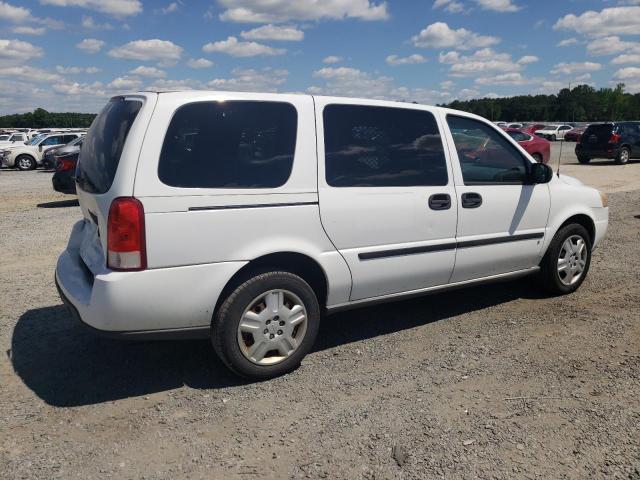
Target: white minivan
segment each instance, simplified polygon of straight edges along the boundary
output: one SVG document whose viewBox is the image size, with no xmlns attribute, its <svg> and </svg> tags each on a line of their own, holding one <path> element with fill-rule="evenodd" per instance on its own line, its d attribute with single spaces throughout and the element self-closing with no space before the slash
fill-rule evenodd
<svg viewBox="0 0 640 480">
<path fill-rule="evenodd" d="M 534 161 L 512 138 L 484 118 L 443 108 L 396 102 L 304 95 L 197 91 L 193 92 L 146 92 L 112 98 L 94 121 L 84 141 L 75 175 L 83 219 L 74 225 L 66 250 L 59 256 L 55 277 L 61 297 L 76 318 L 103 334 L 132 338 L 210 338 L 218 355 L 231 370 L 248 378 L 268 378 L 293 370 L 311 349 L 323 314 L 482 282 L 535 274 L 552 294 L 575 292 L 587 275 L 592 251 L 606 233 L 608 218 L 607 195 Z"/>
</svg>

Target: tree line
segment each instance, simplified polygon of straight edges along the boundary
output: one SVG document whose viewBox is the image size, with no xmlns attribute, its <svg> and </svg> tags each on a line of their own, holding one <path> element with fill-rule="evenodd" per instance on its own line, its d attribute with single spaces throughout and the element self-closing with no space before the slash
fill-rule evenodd
<svg viewBox="0 0 640 480">
<path fill-rule="evenodd" d="M 551 121 L 574 122 L 614 121 L 627 120 L 640 120 L 640 93 L 633 94 L 625 93 L 625 84 L 619 84 L 614 88 L 601 88 L 597 90 L 589 85 L 579 85 L 571 89 L 567 88 L 560 90 L 559 94 L 543 95 L 527 95 L 499 98 L 487 98 L 464 101 L 457 100 L 442 106 L 476 114 L 495 121 L 501 120 L 508 121 Z"/>
<path fill-rule="evenodd" d="M 68 112 L 59 113 L 49 112 L 43 108 L 38 108 L 31 112 L 0 116 L 0 128 L 14 127 L 17 128 L 45 128 L 49 127 L 70 128 L 84 128 L 90 126 L 96 115 L 97 114 Z"/>
</svg>

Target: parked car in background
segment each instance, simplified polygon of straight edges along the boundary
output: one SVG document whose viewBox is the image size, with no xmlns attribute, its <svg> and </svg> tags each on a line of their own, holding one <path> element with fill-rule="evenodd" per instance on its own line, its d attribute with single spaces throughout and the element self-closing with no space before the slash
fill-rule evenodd
<svg viewBox="0 0 640 480">
<path fill-rule="evenodd" d="M 501 121 L 495 121 L 494 124 L 501 128 L 503 128 L 507 126 L 507 122 Z"/>
<path fill-rule="evenodd" d="M 2 150 L 0 160 L 3 166 L 12 168 L 14 167 L 20 170 L 32 170 L 42 163 L 46 151 L 52 148 L 64 145 L 79 137 L 80 133 L 66 133 L 64 134 L 56 133 L 34 137 L 29 143 L 11 147 Z"/>
<path fill-rule="evenodd" d="M 81 147 L 82 141 L 84 134 L 83 135 L 73 140 L 68 144 L 57 147 L 52 148 L 46 151 L 43 157 L 42 166 L 45 168 L 50 168 L 55 167 L 55 156 L 63 153 L 60 151 L 68 147 L 78 146 Z"/>
<path fill-rule="evenodd" d="M 516 129 L 507 129 L 506 132 L 524 148 L 537 162 L 547 164 L 550 158 L 550 142 L 543 138 L 523 132 L 522 130 Z"/>
<path fill-rule="evenodd" d="M 533 135 L 535 135 L 535 132 L 544 128 L 546 124 L 532 123 L 528 123 L 523 126 L 520 130 L 526 133 Z"/>
<path fill-rule="evenodd" d="M 535 135 L 545 138 L 550 141 L 563 140 L 565 135 L 568 131 L 572 130 L 573 127 L 569 125 L 547 125 L 540 129 L 535 131 Z"/>
<path fill-rule="evenodd" d="M 575 127 L 571 130 L 566 133 L 564 139 L 565 141 L 578 142 L 580 141 L 582 135 L 588 126 L 584 126 L 580 127 Z"/>
<path fill-rule="evenodd" d="M 193 92 L 145 92 L 112 98 L 96 118 L 83 144 L 75 176 L 82 219 L 73 226 L 66 249 L 57 260 L 55 278 L 61 297 L 74 317 L 106 335 L 127 338 L 208 338 L 225 365 L 241 376 L 264 380 L 294 370 L 312 349 L 324 311 L 333 312 L 487 281 L 536 274 L 551 293 L 559 295 L 576 291 L 588 274 L 592 250 L 604 237 L 608 222 L 607 196 L 530 158 L 510 136 L 484 118 L 464 112 L 410 103 L 304 95 L 197 91 Z"/>
<path fill-rule="evenodd" d="M 506 127 L 506 128 L 511 129 L 520 129 L 524 127 L 524 124 L 522 123 L 509 123 Z"/>
<path fill-rule="evenodd" d="M 79 153 L 82 146 L 83 137 L 66 145 L 56 149 L 55 162 L 55 171 L 52 177 L 52 181 L 53 189 L 59 192 L 67 194 L 76 194 L 75 174 Z"/>
<path fill-rule="evenodd" d="M 582 135 L 580 142 L 576 145 L 575 150 L 576 155 L 580 163 L 585 164 L 589 163 L 593 158 L 614 159 L 619 164 L 626 164 L 632 158 L 640 158 L 640 121 L 634 121 L 632 122 L 622 122 L 593 124 L 588 127 Z"/>
<path fill-rule="evenodd" d="M 25 133 L 20 132 L 14 133 L 6 135 L 2 135 L 4 139 L 0 139 L 0 149 L 5 147 L 22 144 L 27 141 L 27 137 Z"/>
</svg>

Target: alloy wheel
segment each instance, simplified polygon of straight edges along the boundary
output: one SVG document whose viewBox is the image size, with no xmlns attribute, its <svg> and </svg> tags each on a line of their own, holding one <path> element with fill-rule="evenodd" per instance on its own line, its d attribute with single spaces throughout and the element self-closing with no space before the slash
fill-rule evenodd
<svg viewBox="0 0 640 480">
<path fill-rule="evenodd" d="M 572 235 L 566 239 L 561 248 L 559 253 L 557 265 L 557 270 L 560 281 L 565 285 L 572 285 L 579 281 L 583 274 L 586 266 L 588 252 L 585 240 L 579 235 Z"/>
</svg>

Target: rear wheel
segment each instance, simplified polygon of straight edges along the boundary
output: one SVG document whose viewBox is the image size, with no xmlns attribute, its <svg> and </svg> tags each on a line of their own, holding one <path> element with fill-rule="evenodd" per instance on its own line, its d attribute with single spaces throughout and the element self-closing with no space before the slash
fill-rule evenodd
<svg viewBox="0 0 640 480">
<path fill-rule="evenodd" d="M 554 237 L 541 263 L 540 281 L 544 289 L 555 295 L 562 295 L 574 292 L 580 287 L 588 272 L 591 259 L 591 241 L 588 233 L 582 225 L 576 224 L 569 224 L 558 231 Z"/>
<path fill-rule="evenodd" d="M 15 164 L 18 169 L 22 171 L 31 170 L 36 168 L 37 164 L 34 158 L 29 155 L 21 155 L 16 158 L 16 162 Z"/>
<path fill-rule="evenodd" d="M 583 164 L 587 164 L 591 162 L 589 161 L 592 160 L 588 157 L 580 156 L 578 158 L 579 163 Z"/>
<path fill-rule="evenodd" d="M 551 134 L 550 140 L 554 142 L 558 139 L 557 138 L 555 134 L 553 134 L 552 136 Z"/>
<path fill-rule="evenodd" d="M 255 379 L 267 379 L 287 373 L 298 367 L 313 345 L 318 331 L 320 319 L 320 309 L 315 293 L 303 279 L 289 272 L 274 271 L 258 275 L 241 284 L 226 298 L 216 313 L 212 323 L 212 341 L 215 351 L 228 368 L 242 376 Z"/>
<path fill-rule="evenodd" d="M 629 148 L 625 147 L 622 147 L 619 152 L 617 157 L 616 158 L 616 163 L 621 164 L 627 164 L 630 158 L 630 152 Z"/>
</svg>

